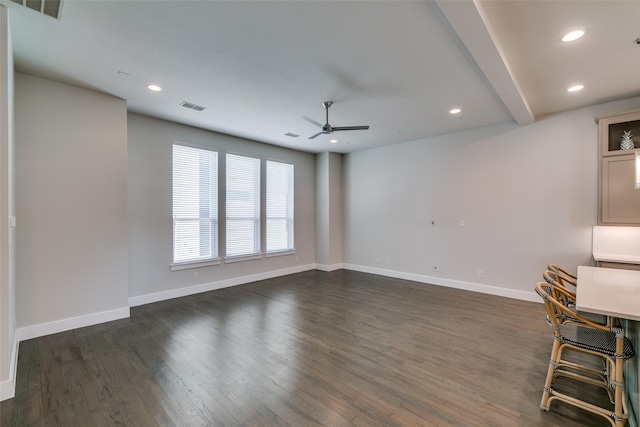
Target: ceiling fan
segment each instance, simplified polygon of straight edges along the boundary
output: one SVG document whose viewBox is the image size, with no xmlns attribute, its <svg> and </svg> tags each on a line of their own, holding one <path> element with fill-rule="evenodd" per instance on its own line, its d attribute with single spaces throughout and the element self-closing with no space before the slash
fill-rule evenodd
<svg viewBox="0 0 640 427">
<path fill-rule="evenodd" d="M 322 130 L 314 135 L 313 135 L 307 139 L 313 139 L 317 137 L 322 134 L 330 134 L 336 131 L 359 130 L 365 130 L 369 129 L 369 125 L 363 126 L 346 126 L 334 127 L 329 124 L 328 113 L 329 108 L 334 103 L 331 101 L 325 101 L 322 105 L 324 106 L 326 113 L 326 122 L 324 125 L 306 116 L 301 117 L 311 123 L 321 128 Z"/>
</svg>

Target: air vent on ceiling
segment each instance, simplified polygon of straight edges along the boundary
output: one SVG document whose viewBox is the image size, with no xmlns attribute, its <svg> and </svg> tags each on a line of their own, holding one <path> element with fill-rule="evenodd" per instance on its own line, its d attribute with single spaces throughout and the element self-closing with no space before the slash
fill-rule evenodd
<svg viewBox="0 0 640 427">
<path fill-rule="evenodd" d="M 25 7 L 31 9 L 35 11 L 54 18 L 59 19 L 61 14 L 63 0 L 12 0 L 12 1 Z"/>
<path fill-rule="evenodd" d="M 192 109 L 196 111 L 202 111 L 206 109 L 206 107 L 201 106 L 185 101 L 183 101 L 180 105 L 186 108 Z"/>
</svg>

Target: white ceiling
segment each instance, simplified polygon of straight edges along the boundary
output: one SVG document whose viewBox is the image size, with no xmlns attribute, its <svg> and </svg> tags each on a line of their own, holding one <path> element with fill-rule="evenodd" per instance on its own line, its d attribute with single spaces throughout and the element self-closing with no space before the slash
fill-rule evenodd
<svg viewBox="0 0 640 427">
<path fill-rule="evenodd" d="M 131 111 L 267 143 L 312 152 L 350 152 L 515 120 L 524 125 L 543 115 L 598 103 L 640 95 L 640 30 L 640 1 L 526 1 L 399 1 L 231 1 L 141 0 L 133 1 L 65 0 L 59 21 L 7 0 L 0 1 L 9 8 L 16 70 L 125 98 Z M 334 100 L 329 117 L 332 126 L 370 125 L 370 130 L 337 132 L 309 140 L 319 129 L 301 117 L 307 116 L 324 123 L 323 101 Z M 573 29 L 585 29 L 585 37 L 571 43 L 561 43 L 561 36 Z M 183 100 L 207 107 L 201 113 L 179 106 Z M 578 82 L 586 87 L 581 92 L 569 93 L 565 89 Z M 147 83 L 157 83 L 165 90 L 155 94 L 146 88 Z M 448 113 L 454 106 L 463 109 L 456 117 Z M 287 132 L 301 135 L 297 139 L 286 136 Z"/>
</svg>

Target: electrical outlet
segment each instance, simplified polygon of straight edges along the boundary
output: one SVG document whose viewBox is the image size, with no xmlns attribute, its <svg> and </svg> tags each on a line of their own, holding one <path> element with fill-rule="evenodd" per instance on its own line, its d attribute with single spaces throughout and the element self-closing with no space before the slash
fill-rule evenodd
<svg viewBox="0 0 640 427">
<path fill-rule="evenodd" d="M 296 263 L 297 262 L 299 262 L 299 258 L 297 255 L 295 258 Z"/>
<path fill-rule="evenodd" d="M 378 265 L 381 261 L 379 257 L 377 259 L 376 257 L 376 262 Z"/>
<path fill-rule="evenodd" d="M 437 272 L 438 271 L 438 267 L 436 266 L 434 266 L 433 269 L 434 272 Z"/>
<path fill-rule="evenodd" d="M 477 274 L 478 279 L 479 278 L 483 278 L 484 277 L 483 272 L 482 270 L 479 270 Z"/>
<path fill-rule="evenodd" d="M 192 276 L 195 281 L 196 278 L 197 280 L 199 276 L 198 272 L 193 272 L 193 276 Z"/>
<path fill-rule="evenodd" d="M 390 265 L 391 263 L 391 259 L 387 259 L 386 262 L 387 265 Z"/>
</svg>

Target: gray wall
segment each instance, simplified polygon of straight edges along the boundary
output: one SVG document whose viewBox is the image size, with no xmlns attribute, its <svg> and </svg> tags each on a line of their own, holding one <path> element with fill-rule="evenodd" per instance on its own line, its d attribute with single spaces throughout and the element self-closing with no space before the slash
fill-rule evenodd
<svg viewBox="0 0 640 427">
<path fill-rule="evenodd" d="M 349 154 L 345 158 L 345 263 L 347 267 L 470 289 L 537 300 L 533 288 L 547 264 L 553 262 L 575 271 L 578 264 L 591 265 L 591 227 L 596 224 L 597 172 L 597 127 L 593 117 L 604 112 L 623 111 L 640 105 L 640 98 L 572 111 L 544 118 L 533 124 L 525 126 L 506 124 Z"/>
<path fill-rule="evenodd" d="M 16 311 L 18 327 L 29 327 L 125 308 L 128 315 L 127 172 L 126 102 L 121 99 L 23 74 L 15 73 L 15 110 L 17 250 L 17 300 Z"/>
<path fill-rule="evenodd" d="M 250 281 L 265 277 L 313 268 L 315 261 L 315 155 L 259 143 L 177 124 L 136 114 L 128 114 L 129 172 L 128 197 L 129 223 L 129 294 L 132 305 L 150 302 Z M 172 146 L 175 141 L 215 149 L 219 152 L 220 170 L 224 170 L 226 152 L 294 163 L 295 219 L 295 254 L 286 255 L 177 271 L 171 271 L 172 251 Z M 220 254 L 224 256 L 224 218 L 220 220 Z M 225 181 L 223 172 L 219 181 L 220 197 L 224 200 Z"/>
</svg>

